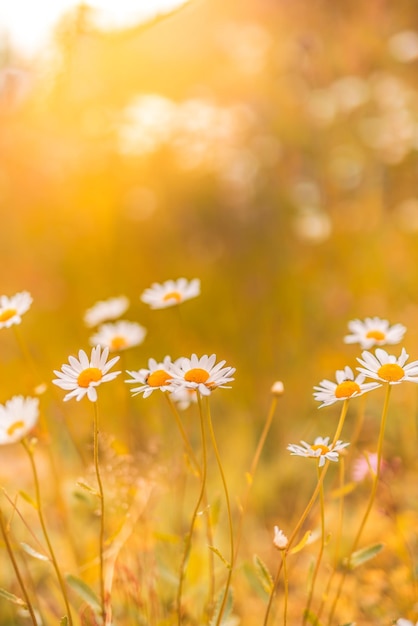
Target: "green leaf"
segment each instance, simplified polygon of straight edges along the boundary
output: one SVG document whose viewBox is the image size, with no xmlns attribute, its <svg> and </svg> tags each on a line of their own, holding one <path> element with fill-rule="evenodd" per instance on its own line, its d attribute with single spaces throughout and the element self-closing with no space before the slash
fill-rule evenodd
<svg viewBox="0 0 418 626">
<path fill-rule="evenodd" d="M 227 568 L 227 569 L 231 569 L 231 565 L 230 564 L 216 547 L 212 546 L 208 546 L 210 550 L 220 558 Z"/>
<path fill-rule="evenodd" d="M 383 548 L 385 544 L 378 543 L 368 547 L 364 548 L 353 553 L 350 558 L 345 560 L 344 564 L 350 569 L 354 569 L 359 566 L 375 557 Z"/>
<path fill-rule="evenodd" d="M 257 576 L 264 590 L 268 594 L 272 593 L 274 583 L 273 578 L 264 562 L 257 556 L 259 555 L 254 555 L 253 559 L 255 565 Z"/>
<path fill-rule="evenodd" d="M 229 589 L 228 594 L 223 612 L 221 619 L 220 624 L 226 624 L 230 615 L 232 609 L 233 603 L 233 598 L 232 591 L 233 590 Z M 216 602 L 214 613 L 210 622 L 209 626 L 216 626 L 219 617 L 219 613 L 221 609 L 224 594 L 223 590 L 219 595 Z"/>
<path fill-rule="evenodd" d="M 44 561 L 50 561 L 50 558 L 46 555 L 37 551 L 29 545 L 24 542 L 21 542 L 20 544 L 24 551 L 31 556 L 39 560 Z"/>
<path fill-rule="evenodd" d="M 66 578 L 69 585 L 78 593 L 80 597 L 92 607 L 94 611 L 101 612 L 101 604 L 99 599 L 95 593 L 85 582 L 78 578 L 72 575 L 67 575 Z"/>
<path fill-rule="evenodd" d="M 79 480 L 76 484 L 83 489 L 89 493 L 97 497 L 100 497 L 100 495 L 98 491 L 90 485 L 84 481 L 83 480 Z"/>
<path fill-rule="evenodd" d="M 13 603 L 26 609 L 27 609 L 27 605 L 25 601 L 13 594 L 9 592 L 2 588 L 0 588 L 0 597 L 1 597 Z"/>
<path fill-rule="evenodd" d="M 19 495 L 27 502 L 36 510 L 38 510 L 38 506 L 31 496 L 22 490 L 19 490 Z"/>
<path fill-rule="evenodd" d="M 310 611 L 304 612 L 304 618 L 305 616 L 307 622 L 315 626 L 323 626 L 320 624 L 322 623 L 318 621 L 318 616 L 317 618 L 316 614 L 309 610 Z"/>
<path fill-rule="evenodd" d="M 289 554 L 294 554 L 298 552 L 303 549 L 303 548 L 311 537 L 312 533 L 312 531 L 308 530 L 305 534 L 299 543 L 290 550 L 289 549 Z"/>
</svg>

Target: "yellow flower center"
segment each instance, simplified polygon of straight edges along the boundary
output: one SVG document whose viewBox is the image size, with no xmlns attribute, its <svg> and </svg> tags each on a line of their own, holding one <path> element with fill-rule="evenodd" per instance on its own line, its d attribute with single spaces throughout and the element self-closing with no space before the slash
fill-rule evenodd
<svg viewBox="0 0 418 626">
<path fill-rule="evenodd" d="M 85 368 L 78 376 L 77 382 L 80 387 L 87 388 L 93 382 L 99 382 L 102 378 L 102 373 L 100 369 L 95 367 Z"/>
<path fill-rule="evenodd" d="M 174 300 L 177 302 L 181 302 L 182 298 L 181 294 L 179 292 L 175 291 L 171 292 L 168 292 L 168 293 L 164 295 L 163 300 L 164 301 L 166 302 L 170 300 Z"/>
<path fill-rule="evenodd" d="M 346 380 L 339 384 L 337 386 L 335 390 L 335 398 L 347 398 L 352 396 L 352 395 L 361 391 L 360 386 L 354 381 L 350 380 Z"/>
<path fill-rule="evenodd" d="M 319 450 L 321 451 L 321 455 L 323 455 L 329 452 L 330 450 L 330 448 L 329 447 L 322 444 L 312 444 L 311 447 L 312 451 L 316 451 Z"/>
<path fill-rule="evenodd" d="M 110 346 L 111 350 L 115 351 L 120 350 L 126 347 L 127 347 L 127 342 L 125 337 L 121 336 L 114 336 L 110 342 Z"/>
<path fill-rule="evenodd" d="M 382 341 L 386 338 L 386 334 L 383 332 L 379 330 L 371 330 L 367 332 L 366 337 L 366 338 L 370 339 L 374 339 L 378 341 Z"/>
<path fill-rule="evenodd" d="M 209 377 L 209 373 L 205 370 L 201 368 L 194 368 L 185 373 L 184 379 L 188 382 L 192 382 L 200 384 L 201 383 L 206 383 Z"/>
<path fill-rule="evenodd" d="M 4 322 L 7 321 L 16 315 L 17 311 L 16 309 L 5 309 L 4 311 L 0 312 L 0 322 Z"/>
<path fill-rule="evenodd" d="M 23 422 L 25 421 L 19 420 L 9 426 L 6 432 L 9 436 L 13 436 L 15 433 L 17 431 L 24 427 L 25 423 Z"/>
<path fill-rule="evenodd" d="M 172 376 L 162 369 L 154 371 L 147 376 L 146 383 L 151 387 L 160 387 L 166 384 L 172 377 Z"/>
<path fill-rule="evenodd" d="M 400 380 L 404 377 L 405 373 L 402 367 L 395 363 L 388 363 L 383 365 L 378 369 L 377 373 L 379 377 L 388 382 L 395 382 Z"/>
</svg>

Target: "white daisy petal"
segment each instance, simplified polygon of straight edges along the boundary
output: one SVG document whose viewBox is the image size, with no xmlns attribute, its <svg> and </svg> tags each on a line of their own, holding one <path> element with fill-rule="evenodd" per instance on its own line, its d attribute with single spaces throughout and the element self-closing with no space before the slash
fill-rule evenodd
<svg viewBox="0 0 418 626">
<path fill-rule="evenodd" d="M 321 381 L 320 385 L 314 387 L 314 396 L 315 400 L 321 402 L 320 408 L 330 405 L 338 401 L 342 401 L 359 396 L 380 386 L 379 383 L 364 383 L 365 375 L 361 373 L 355 378 L 352 369 L 346 366 L 344 370 L 337 370 L 336 375 L 337 384 L 331 381 L 325 380 Z"/>
<path fill-rule="evenodd" d="M 382 383 L 395 384 L 399 384 L 406 381 L 415 383 L 418 382 L 418 361 L 414 361 L 405 366 L 405 364 L 409 356 L 403 347 L 399 357 L 389 354 L 384 350 L 379 348 L 375 350 L 375 356 L 366 351 L 362 353 L 362 359 L 357 359 L 362 366 L 356 369 L 366 376 Z"/>
</svg>

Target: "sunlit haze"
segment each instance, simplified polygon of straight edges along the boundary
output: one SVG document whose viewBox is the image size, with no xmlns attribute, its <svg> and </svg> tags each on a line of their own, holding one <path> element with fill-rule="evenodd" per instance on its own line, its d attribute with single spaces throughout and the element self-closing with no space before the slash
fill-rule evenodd
<svg viewBox="0 0 418 626">
<path fill-rule="evenodd" d="M 14 2 L 0 3 L 0 32 L 2 37 L 6 36 L 14 49 L 21 53 L 30 55 L 35 53 L 47 43 L 52 29 L 63 14 L 80 4 L 73 0 L 38 0 L 34 3 L 30 0 L 14 0 Z M 160 13 L 164 13 L 184 4 L 188 0 L 132 0 L 95 0 L 86 4 L 94 10 L 95 24 L 101 28 L 107 29 L 116 28 L 124 28 L 154 17 Z"/>
</svg>

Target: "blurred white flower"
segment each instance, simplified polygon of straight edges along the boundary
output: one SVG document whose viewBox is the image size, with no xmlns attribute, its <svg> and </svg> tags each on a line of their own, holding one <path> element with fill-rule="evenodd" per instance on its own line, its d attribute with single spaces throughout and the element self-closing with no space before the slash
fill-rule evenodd
<svg viewBox="0 0 418 626">
<path fill-rule="evenodd" d="M 33 300 L 31 296 L 27 291 L 22 291 L 10 297 L 4 295 L 0 296 L 0 328 L 8 328 L 15 324 L 20 324 L 22 315 L 29 310 Z"/>
<path fill-rule="evenodd" d="M 108 300 L 98 302 L 92 307 L 85 312 L 84 319 L 85 324 L 89 327 L 94 327 L 108 320 L 114 320 L 124 314 L 129 306 L 129 302 L 128 298 L 124 296 L 109 298 Z"/>
<path fill-rule="evenodd" d="M 14 396 L 3 405 L 0 405 L 0 445 L 10 444 L 19 441 L 30 432 L 38 421 L 39 413 L 39 402 L 38 398 L 18 396 Z"/>
<path fill-rule="evenodd" d="M 121 320 L 114 323 L 107 323 L 100 326 L 95 334 L 90 337 L 90 344 L 94 346 L 99 345 L 103 347 L 108 347 L 110 352 L 121 351 L 141 344 L 146 336 L 146 329 L 138 323 Z"/>
<path fill-rule="evenodd" d="M 363 321 L 356 319 L 349 322 L 348 327 L 351 332 L 351 334 L 344 337 L 344 342 L 350 344 L 355 343 L 359 343 L 361 347 L 367 350 L 374 346 L 390 345 L 398 343 L 402 340 L 407 328 L 400 323 L 390 326 L 388 320 L 382 319 L 378 317 L 368 317 Z"/>
<path fill-rule="evenodd" d="M 280 550 L 284 550 L 287 547 L 288 543 L 288 539 L 281 529 L 279 529 L 278 526 L 274 526 L 274 534 L 273 543 L 276 548 Z"/>
<path fill-rule="evenodd" d="M 141 301 L 149 305 L 151 309 L 158 309 L 165 308 L 177 305 L 187 300 L 197 297 L 200 293 L 200 280 L 196 278 L 190 281 L 185 278 L 180 278 L 176 280 L 169 280 L 161 284 L 157 283 L 153 283 L 151 287 L 146 289 L 141 296 Z"/>
</svg>

